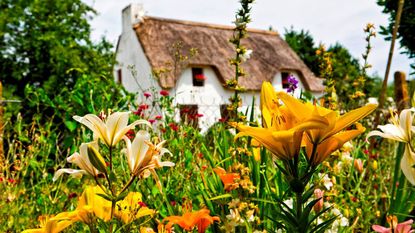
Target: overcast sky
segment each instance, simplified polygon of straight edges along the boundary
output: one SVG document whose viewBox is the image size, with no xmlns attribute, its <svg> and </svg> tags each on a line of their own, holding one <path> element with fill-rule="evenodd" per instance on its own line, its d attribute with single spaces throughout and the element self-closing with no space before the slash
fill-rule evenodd
<svg viewBox="0 0 415 233">
<path fill-rule="evenodd" d="M 368 23 L 373 23 L 378 30 L 380 25 L 386 25 L 389 16 L 381 13 L 382 8 L 377 5 L 375 0 L 294 0 L 287 1 L 275 0 L 256 0 L 252 8 L 252 21 L 248 27 L 267 30 L 271 26 L 283 36 L 285 29 L 293 26 L 296 30 L 304 29 L 309 31 L 317 44 L 321 42 L 328 46 L 338 42 L 348 48 L 352 55 L 362 62 L 361 55 L 365 49 L 365 44 L 363 28 Z M 142 3 L 148 15 L 168 18 L 231 25 L 234 18 L 234 12 L 239 8 L 238 0 L 115 0 L 83 0 L 94 7 L 100 13 L 91 22 L 93 30 L 92 38 L 97 39 L 104 36 L 115 45 L 118 37 L 121 32 L 121 10 L 131 3 Z M 384 76 L 390 42 L 385 42 L 382 36 L 378 34 L 373 43 L 373 50 L 369 57 L 369 62 L 373 67 L 368 74 L 378 73 L 382 77 Z M 397 42 L 391 71 L 401 70 L 408 74 L 411 70 L 409 66 L 410 62 L 405 55 L 400 55 L 399 44 Z"/>
</svg>

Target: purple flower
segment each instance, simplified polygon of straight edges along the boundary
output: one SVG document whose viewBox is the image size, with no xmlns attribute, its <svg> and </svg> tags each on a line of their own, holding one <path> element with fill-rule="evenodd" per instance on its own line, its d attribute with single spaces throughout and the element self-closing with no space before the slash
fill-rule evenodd
<svg viewBox="0 0 415 233">
<path fill-rule="evenodd" d="M 287 78 L 288 87 L 287 90 L 288 93 L 294 93 L 295 89 L 297 89 L 298 88 L 297 83 L 298 85 L 298 80 L 292 75 L 290 74 Z"/>
</svg>

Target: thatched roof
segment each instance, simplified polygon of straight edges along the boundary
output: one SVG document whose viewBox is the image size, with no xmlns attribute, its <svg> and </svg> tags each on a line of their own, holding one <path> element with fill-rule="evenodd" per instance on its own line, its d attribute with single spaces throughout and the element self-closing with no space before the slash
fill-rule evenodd
<svg viewBox="0 0 415 233">
<path fill-rule="evenodd" d="M 214 25 L 210 24 L 175 20 L 152 17 L 144 17 L 142 21 L 134 26 L 135 31 L 147 57 L 153 69 L 166 68 L 166 63 L 174 61 L 169 48 L 175 43 L 181 42 L 183 46 L 183 51 L 188 51 L 192 48 L 196 48 L 198 52 L 197 56 L 191 58 L 188 62 L 190 66 L 212 66 L 222 83 L 233 78 L 234 72 L 234 67 L 230 66 L 229 59 L 235 57 L 234 47 L 229 41 L 233 34 L 233 28 L 228 26 Z M 239 84 L 247 90 L 260 90 L 263 81 L 271 81 L 279 71 L 294 71 L 298 72 L 302 82 L 307 90 L 314 91 L 322 91 L 324 87 L 321 79 L 317 78 L 306 66 L 298 56 L 280 36 L 275 32 L 262 30 L 248 29 L 249 38 L 243 39 L 242 43 L 249 49 L 253 50 L 250 59 L 244 62 L 242 66 L 248 75 L 241 78 Z M 176 78 L 173 72 L 169 72 L 165 78 L 160 79 L 160 84 L 162 88 L 170 88 L 174 87 Z M 178 70 L 176 74 L 178 77 L 182 70 Z"/>
</svg>

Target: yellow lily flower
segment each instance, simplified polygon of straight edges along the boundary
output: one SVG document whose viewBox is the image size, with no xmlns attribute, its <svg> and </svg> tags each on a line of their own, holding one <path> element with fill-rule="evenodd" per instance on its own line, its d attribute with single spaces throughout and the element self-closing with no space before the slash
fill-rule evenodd
<svg viewBox="0 0 415 233">
<path fill-rule="evenodd" d="M 62 231 L 72 224 L 74 222 L 67 220 L 62 220 L 56 219 L 52 217 L 43 217 L 40 222 L 40 228 L 36 229 L 31 229 L 25 230 L 21 233 L 57 233 Z"/>
<path fill-rule="evenodd" d="M 104 221 L 109 221 L 111 217 L 110 215 L 111 209 L 111 202 L 98 195 L 99 194 L 106 194 L 99 186 L 87 186 L 84 191 L 80 197 L 78 201 L 78 205 L 76 210 L 79 220 L 83 222 L 88 224 L 93 222 L 95 216 Z"/>
<path fill-rule="evenodd" d="M 67 159 L 68 162 L 76 164 L 80 169 L 73 169 L 65 168 L 57 170 L 55 174 L 54 173 L 53 181 L 56 181 L 63 173 L 67 173 L 74 177 L 82 177 L 82 175 L 87 174 L 94 176 L 98 176 L 99 172 L 92 164 L 89 159 L 88 154 L 88 146 L 91 146 L 98 149 L 98 145 L 95 141 L 90 143 L 82 143 L 80 147 L 80 153 L 76 152 L 69 157 Z"/>
<path fill-rule="evenodd" d="M 316 114 L 326 119 L 329 124 L 325 127 L 318 128 L 307 131 L 306 133 L 313 145 L 319 144 L 346 128 L 352 125 L 359 120 L 367 116 L 377 108 L 377 104 L 368 104 L 360 108 L 351 111 L 343 115 L 339 116 L 336 112 L 326 108 L 313 105 L 310 103 L 304 103 L 288 94 L 284 92 L 278 92 L 277 95 L 282 101 L 298 122 L 303 122 L 307 120 L 310 115 Z"/>
<path fill-rule="evenodd" d="M 117 203 L 115 211 L 115 216 L 119 218 L 126 224 L 130 223 L 135 220 L 145 216 L 152 215 L 156 212 L 155 211 L 145 206 L 141 205 L 140 204 L 142 200 L 142 196 L 140 193 L 136 192 L 131 192 L 121 201 L 117 202 Z"/>
<path fill-rule="evenodd" d="M 88 114 L 83 117 L 77 116 L 72 117 L 77 121 L 83 124 L 91 130 L 92 130 L 94 135 L 94 139 L 97 138 L 101 139 L 105 144 L 111 147 L 117 144 L 128 131 L 136 126 L 140 124 L 144 124 L 150 127 L 152 126 L 148 121 L 144 120 L 138 120 L 129 125 L 128 124 L 128 118 L 129 112 L 114 112 L 107 118 L 105 122 L 97 116 L 93 114 Z"/>
<path fill-rule="evenodd" d="M 170 151 L 162 146 L 167 142 L 163 141 L 156 145 L 155 145 L 149 141 L 150 137 L 149 133 L 141 129 L 136 135 L 132 143 L 129 138 L 125 136 L 123 138 L 126 144 L 126 148 L 125 153 L 131 173 L 136 176 L 147 178 L 151 173 L 161 191 L 161 184 L 155 171 L 156 168 L 166 167 L 164 166 L 170 167 L 176 165 L 172 162 L 168 161 L 161 161 L 161 157 L 166 153 L 172 155 Z"/>
<path fill-rule="evenodd" d="M 242 136 L 251 136 L 259 142 L 274 154 L 278 158 L 282 160 L 291 160 L 295 156 L 297 156 L 301 147 L 303 132 L 308 129 L 312 128 L 321 127 L 325 125 L 320 122 L 308 122 L 288 130 L 275 131 L 275 130 L 257 127 L 246 126 L 241 123 L 231 125 L 237 128 L 240 132 L 235 136 L 235 140 L 236 139 Z"/>
<path fill-rule="evenodd" d="M 414 131 L 414 127 L 412 126 L 413 120 L 413 114 L 411 113 L 415 111 L 414 107 L 410 109 L 406 109 L 401 111 L 400 116 L 395 115 L 390 119 L 391 124 L 381 125 L 377 127 L 383 132 L 375 130 L 368 133 L 367 137 L 375 136 L 379 136 L 385 138 L 405 143 L 405 148 L 403 156 L 400 165 L 404 175 L 412 185 L 415 185 L 415 168 L 412 167 L 415 165 L 415 153 L 411 146 L 412 135 L 412 131 Z"/>
<path fill-rule="evenodd" d="M 280 159 L 285 160 L 290 160 L 295 156 L 297 156 L 301 147 L 303 135 L 304 131 L 311 129 L 326 127 L 328 123 L 326 119 L 316 114 L 309 115 L 307 120 L 297 124 L 295 118 L 287 108 L 286 106 L 280 106 L 278 100 L 276 93 L 270 82 L 264 82 L 261 91 L 261 108 L 264 128 L 246 126 L 240 123 L 232 123 L 231 125 L 237 128 L 240 132 L 235 137 L 235 139 L 242 136 L 250 136 L 266 147 L 269 150 Z"/>
<path fill-rule="evenodd" d="M 335 151 L 339 149 L 347 142 L 353 139 L 359 135 L 365 132 L 366 128 L 365 128 L 360 124 L 356 122 L 356 129 L 340 132 L 328 138 L 319 144 L 315 153 L 314 158 L 311 158 L 313 147 L 311 140 L 307 137 L 305 141 L 306 145 L 306 151 L 308 159 L 312 161 L 310 162 L 315 166 L 322 162 L 330 155 Z"/>
</svg>

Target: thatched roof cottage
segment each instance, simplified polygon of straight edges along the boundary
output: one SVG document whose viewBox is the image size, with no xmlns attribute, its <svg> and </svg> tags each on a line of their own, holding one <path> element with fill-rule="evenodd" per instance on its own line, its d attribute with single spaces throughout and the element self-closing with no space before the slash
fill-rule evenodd
<svg viewBox="0 0 415 233">
<path fill-rule="evenodd" d="M 205 117 L 204 121 L 200 121 L 199 128 L 205 129 L 224 116 L 223 106 L 227 103 L 232 91 L 224 87 L 226 81 L 232 79 L 234 74 L 234 69 L 229 63 L 229 59 L 235 56 L 234 47 L 229 41 L 233 33 L 233 27 L 203 23 L 144 16 L 142 5 L 129 5 L 122 11 L 123 23 L 123 28 L 117 44 L 116 53 L 117 64 L 114 71 L 117 81 L 121 83 L 130 91 L 143 91 L 150 88 L 161 89 L 168 89 L 175 97 L 176 104 L 188 107 Z M 318 96 L 322 94 L 324 87 L 321 79 L 315 76 L 298 56 L 276 32 L 253 29 L 248 29 L 249 37 L 243 40 L 243 44 L 249 49 L 253 51 L 249 59 L 242 66 L 248 75 L 240 79 L 240 84 L 247 90 L 242 94 L 244 104 L 248 106 L 252 103 L 253 95 L 258 97 L 262 82 L 269 81 L 278 89 L 283 89 L 289 73 L 299 80 L 299 88 L 296 92 L 297 96 L 302 91 L 306 90 Z M 192 50 L 197 50 L 197 54 L 192 56 L 188 53 Z M 158 73 L 158 78 L 154 80 L 154 72 Z M 187 56 L 187 59 L 179 58 L 178 55 Z M 260 98 L 256 98 L 257 104 Z"/>
</svg>

